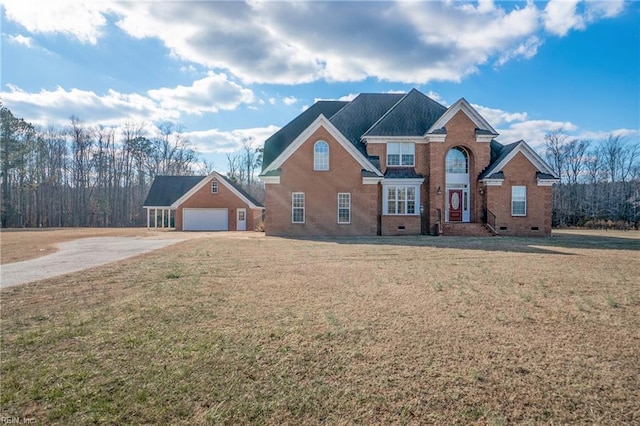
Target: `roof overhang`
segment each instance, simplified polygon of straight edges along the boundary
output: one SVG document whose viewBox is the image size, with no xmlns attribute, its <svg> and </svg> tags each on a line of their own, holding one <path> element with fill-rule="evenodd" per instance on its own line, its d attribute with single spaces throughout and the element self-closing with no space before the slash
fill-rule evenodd
<svg viewBox="0 0 640 426">
<path fill-rule="evenodd" d="M 419 185 L 423 183 L 424 183 L 425 179 L 423 178 L 385 178 L 380 181 L 384 185 L 396 184 L 397 185 Z"/>
<path fill-rule="evenodd" d="M 398 142 L 421 143 L 426 143 L 424 137 L 420 136 L 367 136 L 362 139 L 366 144 L 379 144 L 391 142 Z"/>
<path fill-rule="evenodd" d="M 544 179 L 538 178 L 537 181 L 537 185 L 540 186 L 552 186 L 555 184 L 560 182 L 560 179 Z"/>
<path fill-rule="evenodd" d="M 499 179 L 486 178 L 479 181 L 483 183 L 487 186 L 502 186 L 502 184 L 504 181 L 504 179 Z"/>
<path fill-rule="evenodd" d="M 266 184 L 280 184 L 280 177 L 279 175 L 267 176 L 259 175 L 258 178 L 264 182 Z"/>
</svg>

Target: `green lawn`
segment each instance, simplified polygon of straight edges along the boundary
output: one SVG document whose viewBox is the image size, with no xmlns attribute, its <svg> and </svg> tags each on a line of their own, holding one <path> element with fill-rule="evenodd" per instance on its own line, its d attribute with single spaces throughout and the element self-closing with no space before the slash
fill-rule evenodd
<svg viewBox="0 0 640 426">
<path fill-rule="evenodd" d="M 165 423 L 349 424 L 360 423 L 454 424 L 569 423 L 630 424 L 640 423 L 640 234 L 630 233 L 564 234 L 539 239 L 425 237 L 298 240 L 265 237 L 249 232 L 246 238 L 202 237 L 114 265 L 1 291 L 1 416 L 35 419 L 39 424 L 100 423 L 148 424 Z"/>
</svg>

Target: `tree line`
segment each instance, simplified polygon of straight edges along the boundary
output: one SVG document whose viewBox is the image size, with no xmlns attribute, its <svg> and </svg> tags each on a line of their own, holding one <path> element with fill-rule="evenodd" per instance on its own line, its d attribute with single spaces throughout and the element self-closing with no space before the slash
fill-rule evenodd
<svg viewBox="0 0 640 426">
<path fill-rule="evenodd" d="M 561 128 L 548 133 L 545 137 L 544 155 L 548 163 L 562 180 L 553 189 L 553 226 L 583 226 L 595 228 L 613 228 L 626 229 L 640 227 L 640 144 L 638 140 L 611 134 L 600 140 L 590 140 L 569 137 Z"/>
<path fill-rule="evenodd" d="M 142 124 L 127 122 L 118 127 L 88 126 L 78 116 L 71 116 L 68 125 L 61 127 L 38 127 L 16 116 L 0 102 L 1 127 L 0 154 L 0 223 L 2 227 L 72 227 L 85 226 L 112 227 L 141 226 L 146 224 L 146 215 L 142 207 L 150 187 L 156 175 L 207 175 L 214 165 L 202 159 L 176 123 L 166 121 L 156 124 L 160 133 L 152 137 Z M 264 198 L 264 186 L 253 177 L 261 164 L 262 151 L 251 147 L 252 139 L 244 139 L 240 151 L 227 154 L 230 170 L 229 177 L 260 201 Z"/>
<path fill-rule="evenodd" d="M 2 227 L 129 226 L 139 226 L 145 223 L 142 205 L 155 175 L 192 175 L 199 164 L 199 156 L 174 123 L 164 122 L 159 124 L 160 136 L 149 137 L 144 126 L 130 122 L 119 127 L 87 126 L 78 116 L 72 116 L 68 125 L 62 128 L 51 126 L 40 128 L 14 116 L 10 110 L 0 104 L 1 128 L 0 166 L 2 198 L 0 215 Z"/>
</svg>

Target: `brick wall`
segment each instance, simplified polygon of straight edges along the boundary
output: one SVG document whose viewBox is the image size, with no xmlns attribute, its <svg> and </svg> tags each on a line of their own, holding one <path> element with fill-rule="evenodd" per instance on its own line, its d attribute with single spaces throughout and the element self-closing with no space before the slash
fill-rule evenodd
<svg viewBox="0 0 640 426">
<path fill-rule="evenodd" d="M 537 186 L 536 169 L 533 165 L 522 153 L 518 153 L 504 168 L 505 179 L 502 186 L 490 186 L 486 188 L 487 204 L 488 209 L 496 216 L 496 229 L 500 235 L 549 235 L 551 231 L 552 188 L 547 186 Z M 511 196 L 512 186 L 526 186 L 527 203 L 526 208 L 526 216 L 511 216 Z M 531 229 L 537 227 L 537 230 Z"/>
<path fill-rule="evenodd" d="M 378 226 L 378 185 L 362 185 L 361 166 L 324 128 L 320 128 L 303 143 L 281 166 L 280 184 L 267 184 L 265 204 L 266 210 L 265 230 L 267 235 L 286 236 L 360 235 L 376 235 Z M 325 140 L 329 146 L 329 171 L 313 171 L 314 145 L 318 140 Z M 337 224 L 337 193 L 351 193 L 351 224 Z M 305 224 L 292 223 L 291 205 L 293 192 L 303 192 L 305 196 Z"/>
<path fill-rule="evenodd" d="M 387 215 L 383 215 L 381 218 L 381 235 L 389 236 L 402 235 L 419 235 L 421 232 L 420 216 L 409 216 Z"/>
<path fill-rule="evenodd" d="M 261 216 L 261 209 L 256 209 L 252 210 L 245 202 L 219 181 L 218 186 L 218 191 L 215 195 L 211 193 L 211 186 L 210 181 L 199 190 L 179 207 L 175 213 L 175 229 L 182 232 L 183 218 L 183 208 L 228 208 L 228 229 L 235 232 L 237 223 L 237 208 L 246 208 L 247 230 L 254 230 L 258 224 Z"/>
</svg>

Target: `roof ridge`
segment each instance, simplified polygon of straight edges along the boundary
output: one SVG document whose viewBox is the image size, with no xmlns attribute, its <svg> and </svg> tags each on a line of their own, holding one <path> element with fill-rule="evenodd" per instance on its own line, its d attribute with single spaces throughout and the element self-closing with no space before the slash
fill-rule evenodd
<svg viewBox="0 0 640 426">
<path fill-rule="evenodd" d="M 400 103 L 406 99 L 409 94 L 410 93 L 414 90 L 416 90 L 414 87 L 410 92 L 406 93 L 388 110 L 375 122 L 362 134 L 361 138 L 361 140 L 363 136 L 367 135 L 370 130 L 371 130 L 394 110 Z"/>
</svg>

